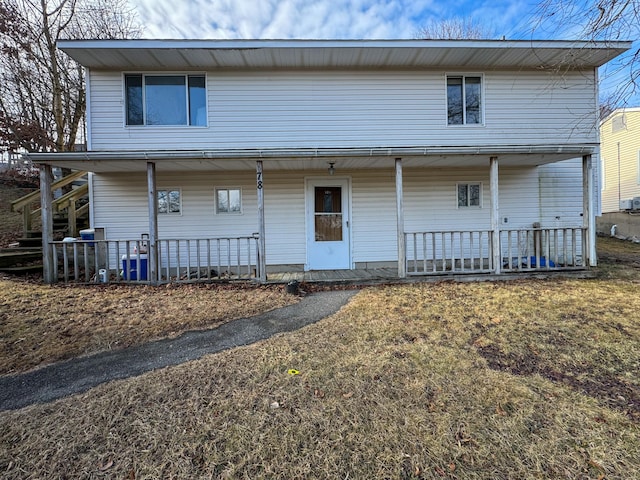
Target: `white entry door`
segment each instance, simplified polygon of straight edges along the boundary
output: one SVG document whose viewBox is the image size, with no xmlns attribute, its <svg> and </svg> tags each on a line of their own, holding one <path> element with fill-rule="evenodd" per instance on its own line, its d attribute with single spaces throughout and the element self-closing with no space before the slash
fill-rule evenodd
<svg viewBox="0 0 640 480">
<path fill-rule="evenodd" d="M 349 210 L 350 191 L 348 179 L 323 178 L 307 180 L 306 196 L 307 228 L 307 270 L 351 269 L 350 249 Z"/>
</svg>

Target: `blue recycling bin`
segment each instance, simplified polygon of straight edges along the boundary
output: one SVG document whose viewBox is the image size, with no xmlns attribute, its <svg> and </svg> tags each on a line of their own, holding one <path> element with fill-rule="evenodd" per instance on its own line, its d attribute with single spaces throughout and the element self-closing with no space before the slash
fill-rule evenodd
<svg viewBox="0 0 640 480">
<path fill-rule="evenodd" d="M 95 230 L 93 229 L 87 229 L 83 230 L 80 230 L 80 234 L 81 240 L 94 240 L 95 238 Z M 92 241 L 91 243 L 87 244 L 93 248 L 94 244 Z"/>
<path fill-rule="evenodd" d="M 122 256 L 122 276 L 124 280 L 130 281 L 147 280 L 147 276 L 148 262 L 146 254 L 139 254 L 140 264 L 138 267 L 138 254 L 130 255 L 128 260 L 126 254 Z"/>
</svg>

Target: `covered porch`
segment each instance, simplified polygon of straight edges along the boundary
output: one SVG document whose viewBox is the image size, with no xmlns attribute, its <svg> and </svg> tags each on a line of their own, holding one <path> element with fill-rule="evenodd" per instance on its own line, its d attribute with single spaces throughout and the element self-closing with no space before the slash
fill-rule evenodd
<svg viewBox="0 0 640 480">
<path fill-rule="evenodd" d="M 44 277 L 46 282 L 132 282 L 153 284 L 201 281 L 253 281 L 257 282 L 390 280 L 432 277 L 481 276 L 576 270 L 583 270 L 595 265 L 595 231 L 593 219 L 593 176 L 590 146 L 574 146 L 546 146 L 467 148 L 454 147 L 420 148 L 348 149 L 297 150 L 178 152 L 92 152 L 60 154 L 33 154 L 32 159 L 41 165 L 41 192 L 48 192 L 52 165 L 98 172 L 123 172 L 145 176 L 147 187 L 148 233 L 142 238 L 115 239 L 102 237 L 98 226 L 94 240 L 54 241 L 50 229 L 51 197 L 42 195 Z M 297 171 L 302 175 L 332 174 L 333 168 L 351 172 L 391 168 L 395 176 L 395 224 L 396 250 L 393 262 L 357 262 L 352 257 L 348 268 L 273 268 L 268 259 L 264 190 L 267 181 L 263 172 Z M 255 231 L 233 236 L 167 238 L 159 234 L 156 177 L 158 171 L 175 172 L 196 170 L 214 172 L 253 171 L 255 175 L 256 218 Z M 502 224 L 499 177 L 499 166 L 541 165 L 577 157 L 582 158 L 582 211 L 580 224 L 557 226 L 534 223 L 528 228 L 508 228 Z M 405 220 L 404 170 L 478 167 L 487 169 L 490 220 L 485 228 L 426 229 L 414 231 Z"/>
</svg>

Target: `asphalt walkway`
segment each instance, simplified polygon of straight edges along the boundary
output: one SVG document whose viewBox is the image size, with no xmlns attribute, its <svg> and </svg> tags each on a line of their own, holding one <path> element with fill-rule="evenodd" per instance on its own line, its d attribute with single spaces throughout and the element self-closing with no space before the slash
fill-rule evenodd
<svg viewBox="0 0 640 480">
<path fill-rule="evenodd" d="M 260 341 L 279 333 L 293 331 L 327 317 L 338 311 L 358 291 L 346 290 L 313 293 L 304 297 L 296 304 L 255 316 L 229 322 L 215 329 L 188 332 L 174 339 L 165 339 L 125 349 L 106 352 L 52 364 L 23 374 L 0 376 L 0 410 L 18 409 L 35 403 L 44 403 L 73 394 L 84 392 L 104 382 L 136 376 L 149 371 L 194 360 L 208 354 Z"/>
</svg>

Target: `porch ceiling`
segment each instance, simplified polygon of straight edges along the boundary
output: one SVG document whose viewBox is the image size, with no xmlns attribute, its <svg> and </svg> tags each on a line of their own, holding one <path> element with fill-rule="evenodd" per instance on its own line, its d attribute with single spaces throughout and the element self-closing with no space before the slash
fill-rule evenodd
<svg viewBox="0 0 640 480">
<path fill-rule="evenodd" d="M 592 145 L 575 145 L 571 146 L 537 146 L 465 148 L 457 147 L 423 147 L 356 149 L 308 149 L 286 150 L 171 151 L 87 152 L 33 153 L 25 155 L 35 163 L 48 164 L 52 166 L 99 173 L 106 172 L 145 172 L 147 162 L 155 162 L 157 172 L 211 171 L 215 172 L 255 170 L 255 160 L 263 160 L 265 170 L 309 171 L 326 170 L 332 162 L 337 170 L 349 170 L 393 168 L 395 158 L 402 158 L 404 167 L 441 168 L 468 168 L 489 166 L 489 157 L 497 156 L 501 167 L 533 166 L 557 162 L 593 153 L 596 147 Z"/>
<path fill-rule="evenodd" d="M 224 69 L 245 70 L 286 69 L 431 68 L 538 69 L 572 68 L 581 69 L 600 66 L 630 48 L 631 42 L 617 41 L 599 42 L 577 41 L 446 40 L 60 40 L 58 47 L 84 66 L 96 69 L 137 70 L 220 70 Z"/>
</svg>

